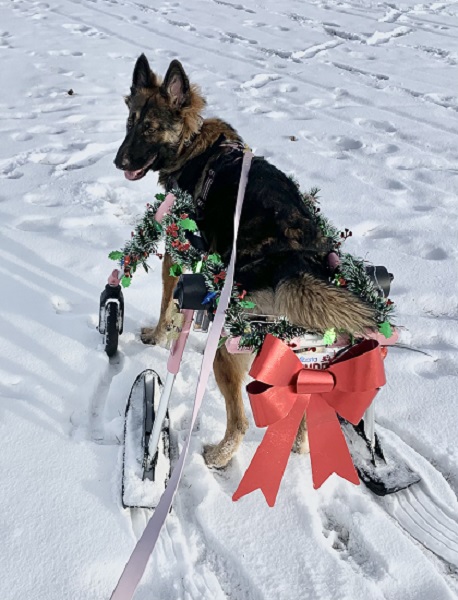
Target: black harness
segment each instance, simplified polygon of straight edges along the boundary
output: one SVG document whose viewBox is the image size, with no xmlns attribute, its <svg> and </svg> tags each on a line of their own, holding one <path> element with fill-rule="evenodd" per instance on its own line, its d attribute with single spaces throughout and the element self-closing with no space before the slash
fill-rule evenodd
<svg viewBox="0 0 458 600">
<path fill-rule="evenodd" d="M 170 174 L 166 186 L 167 193 L 178 187 L 194 195 L 195 188 L 198 181 L 195 176 L 196 172 L 206 172 L 201 187 L 201 192 L 195 200 L 195 212 L 193 216 L 197 224 L 203 221 L 206 203 L 213 183 L 219 172 L 225 169 L 228 165 L 232 165 L 242 160 L 245 146 L 242 142 L 234 141 L 229 141 L 222 135 L 215 143 L 202 153 L 188 162 L 178 175 Z M 208 243 L 203 232 L 193 232 L 187 231 L 186 236 L 191 244 L 199 251 L 208 251 Z M 215 153 L 220 154 L 214 161 L 210 160 Z M 211 166 L 208 168 L 209 162 Z"/>
</svg>

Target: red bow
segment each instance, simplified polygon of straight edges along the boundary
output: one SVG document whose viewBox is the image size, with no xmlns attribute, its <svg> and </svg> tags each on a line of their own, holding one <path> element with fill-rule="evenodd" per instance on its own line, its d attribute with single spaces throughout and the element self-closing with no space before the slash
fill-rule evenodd
<svg viewBox="0 0 458 600">
<path fill-rule="evenodd" d="M 296 434 L 304 413 L 306 413 L 314 489 L 319 488 L 333 472 L 358 485 L 359 480 L 337 417 L 337 413 L 355 425 L 359 422 L 381 386 L 386 382 L 382 357 L 378 343 L 374 340 L 366 340 L 354 346 L 332 361 L 327 370 L 314 370 L 305 368 L 296 355 L 285 343 L 268 334 L 249 374 L 256 379 L 247 386 L 256 426 L 268 428 L 265 435 L 239 485 L 233 496 L 234 501 L 258 488 L 262 491 L 269 506 L 274 506 L 280 484 Z"/>
</svg>

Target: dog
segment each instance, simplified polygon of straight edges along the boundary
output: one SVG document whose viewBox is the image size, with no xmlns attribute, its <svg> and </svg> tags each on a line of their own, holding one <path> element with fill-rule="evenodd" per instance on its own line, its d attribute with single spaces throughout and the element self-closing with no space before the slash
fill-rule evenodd
<svg viewBox="0 0 458 600">
<path fill-rule="evenodd" d="M 117 168 L 123 170 L 127 179 L 133 181 L 141 179 L 150 171 L 159 172 L 159 183 L 168 191 L 175 185 L 190 193 L 195 201 L 199 227 L 208 250 L 219 253 L 227 265 L 232 245 L 234 212 L 241 170 L 241 148 L 243 140 L 232 126 L 218 118 L 202 118 L 202 112 L 206 104 L 197 86 L 190 83 L 179 60 L 172 60 L 163 80 L 152 71 L 143 53 L 135 63 L 130 94 L 125 99 L 129 111 L 126 134 L 114 161 Z M 329 250 L 301 196 L 297 186 L 292 180 L 262 157 L 253 157 L 242 210 L 237 246 L 235 281 L 239 282 L 254 300 L 258 314 L 285 315 L 292 323 L 315 331 L 333 327 L 356 333 L 375 324 L 374 310 L 346 290 L 329 283 L 326 257 Z M 222 468 L 227 465 L 240 445 L 248 425 L 242 401 L 242 384 L 250 364 L 249 354 L 229 354 L 223 345 L 217 352 L 214 362 L 214 371 L 217 384 L 225 399 L 227 414 L 227 425 L 224 437 L 219 444 L 204 446 L 204 458 L 208 466 Z M 159 320 L 155 328 L 142 328 L 141 338 L 144 343 L 155 344 L 163 342 L 170 320 L 173 303 L 172 295 L 178 279 L 169 275 L 171 260 L 167 254 L 162 262 L 163 293 Z M 306 422 L 302 422 L 293 450 L 307 452 Z"/>
</svg>

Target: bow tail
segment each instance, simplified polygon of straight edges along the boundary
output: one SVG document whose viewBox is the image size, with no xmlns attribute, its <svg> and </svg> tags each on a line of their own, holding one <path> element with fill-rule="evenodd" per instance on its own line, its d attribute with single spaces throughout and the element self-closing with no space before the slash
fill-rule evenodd
<svg viewBox="0 0 458 600">
<path fill-rule="evenodd" d="M 307 409 L 307 423 L 312 470 L 313 486 L 317 490 L 328 478 L 333 473 L 359 486 L 359 478 L 354 466 L 346 441 L 341 429 L 335 410 L 318 394 L 313 394 Z"/>
<path fill-rule="evenodd" d="M 252 460 L 232 498 L 235 501 L 257 489 L 261 490 L 269 506 L 274 507 L 279 488 L 298 429 L 310 398 L 308 393 L 300 396 L 287 416 L 268 427 L 261 443 L 257 449 Z"/>
</svg>

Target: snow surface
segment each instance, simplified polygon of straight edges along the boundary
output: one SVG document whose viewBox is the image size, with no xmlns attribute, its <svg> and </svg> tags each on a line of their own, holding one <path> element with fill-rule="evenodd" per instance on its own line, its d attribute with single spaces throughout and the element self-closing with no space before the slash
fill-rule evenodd
<svg viewBox="0 0 458 600">
<path fill-rule="evenodd" d="M 298 179 L 304 189 L 320 186 L 323 212 L 336 224 L 354 231 L 346 247 L 395 273 L 392 295 L 398 306 L 398 323 L 405 326 L 404 340 L 427 354 L 392 349 L 387 360 L 388 383 L 377 399 L 377 420 L 385 438 L 423 478 L 416 488 L 384 500 L 333 476 L 318 492 L 312 489 L 309 457 L 291 456 L 275 508 L 269 509 L 259 491 L 234 503 L 230 499 L 263 434 L 252 426 L 240 451 L 225 472 L 208 471 L 201 456 L 203 443 L 219 441 L 225 429 L 225 405 L 211 380 L 176 501 L 135 598 L 139 600 L 287 600 L 295 598 L 314 600 L 450 600 L 458 595 L 458 468 L 457 352 L 458 328 L 457 251 L 458 99 L 456 81 L 458 58 L 458 3 L 338 0 L 189 0 L 185 2 L 118 0 L 0 0 L 0 232 L 2 291 L 0 298 L 0 474 L 1 600 L 91 600 L 108 598 L 149 514 L 120 508 L 120 458 L 125 402 L 136 375 L 147 366 L 165 376 L 167 351 L 141 345 L 139 328 L 156 320 L 160 302 L 160 264 L 151 275 L 137 275 L 126 296 L 126 320 L 118 357 L 110 362 L 104 354 L 97 329 L 98 297 L 113 266 L 106 256 L 128 237 L 135 218 L 158 190 L 154 174 L 137 183 L 127 182 L 111 163 L 123 135 L 126 110 L 121 96 L 128 92 L 134 60 L 144 50 L 154 68 L 163 74 L 172 58 L 178 58 L 209 99 L 207 113 L 231 122 L 255 151 Z M 205 337 L 193 334 L 172 397 L 170 415 L 175 447 L 185 437 Z"/>
</svg>

